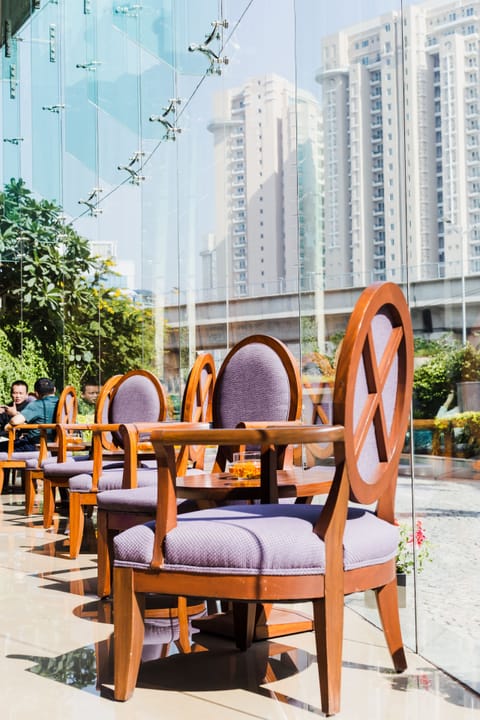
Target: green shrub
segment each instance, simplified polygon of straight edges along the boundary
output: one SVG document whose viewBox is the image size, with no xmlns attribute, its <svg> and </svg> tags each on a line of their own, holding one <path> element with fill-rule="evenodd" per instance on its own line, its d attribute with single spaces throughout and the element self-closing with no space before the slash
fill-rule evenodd
<svg viewBox="0 0 480 720">
<path fill-rule="evenodd" d="M 11 343 L 5 331 L 0 329 L 0 402 L 4 402 L 10 400 L 10 389 L 11 383 L 15 380 L 21 379 L 26 381 L 30 390 L 33 390 L 34 382 L 40 377 L 49 377 L 49 371 L 45 362 L 40 353 L 38 345 L 35 341 L 30 338 L 25 339 L 23 345 L 23 351 L 21 357 L 18 357 L 12 353 Z"/>
<path fill-rule="evenodd" d="M 424 419 L 434 418 L 441 406 L 445 401 L 451 388 L 449 361 L 449 353 L 443 353 L 432 358 L 429 362 L 422 365 L 415 370 L 414 377 L 414 390 L 413 413 L 415 418 Z"/>
</svg>

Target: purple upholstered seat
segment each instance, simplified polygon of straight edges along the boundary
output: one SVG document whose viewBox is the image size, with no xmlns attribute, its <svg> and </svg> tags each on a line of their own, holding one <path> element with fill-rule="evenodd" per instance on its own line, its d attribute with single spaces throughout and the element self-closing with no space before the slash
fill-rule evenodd
<svg viewBox="0 0 480 720">
<path fill-rule="evenodd" d="M 98 481 L 98 492 L 107 491 L 120 490 L 122 487 L 124 473 L 122 465 L 116 468 L 104 469 Z M 69 479 L 69 490 L 72 492 L 86 493 L 92 491 L 92 475 L 88 473 L 76 474 Z M 157 480 L 157 475 L 156 470 L 149 468 L 138 468 L 137 473 L 137 479 L 138 487 L 142 488 L 146 486 L 156 486 Z"/>
<path fill-rule="evenodd" d="M 88 459 L 76 460 L 73 458 L 62 463 L 53 462 L 48 464 L 43 467 L 43 473 L 45 478 L 50 479 L 60 479 L 93 472 L 93 460 Z M 112 461 L 104 464 L 103 469 L 113 469 L 123 467 L 123 463 L 120 461 Z"/>
<path fill-rule="evenodd" d="M 8 452 L 0 452 L 0 462 L 15 461 L 26 461 L 31 459 L 37 461 L 39 454 L 38 449 L 33 451 L 17 452 L 13 452 L 9 458 Z"/>
<path fill-rule="evenodd" d="M 58 460 L 56 455 L 53 455 L 49 452 L 46 458 L 42 461 L 41 466 L 42 470 L 48 465 L 57 464 Z M 65 463 L 68 461 L 77 462 L 86 461 L 89 459 L 87 455 L 73 456 L 70 452 L 66 454 L 68 459 Z M 38 457 L 36 458 L 27 459 L 26 464 L 27 468 L 32 469 L 38 469 Z"/>
<path fill-rule="evenodd" d="M 188 513 L 178 517 L 178 525 L 165 537 L 165 561 L 161 571 L 176 570 L 198 573 L 296 575 L 323 573 L 325 569 L 324 543 L 312 530 L 323 507 L 316 505 L 276 505 L 230 506 Z M 380 519 L 372 512 L 353 506 L 349 510 L 344 536 L 344 569 L 349 570 L 385 562 L 396 556 L 398 542 L 398 527 Z M 149 567 L 153 552 L 155 525 L 155 521 L 133 527 L 114 537 L 115 561 L 116 566 Z"/>
<path fill-rule="evenodd" d="M 154 516 L 157 505 L 157 485 L 155 481 L 153 484 L 143 484 L 139 487 L 125 490 L 119 489 L 108 489 L 98 493 L 97 500 L 98 509 L 110 512 L 130 513 L 148 514 Z M 196 510 L 198 506 L 194 500 L 187 500 L 177 499 L 177 513 L 184 513 Z"/>
</svg>

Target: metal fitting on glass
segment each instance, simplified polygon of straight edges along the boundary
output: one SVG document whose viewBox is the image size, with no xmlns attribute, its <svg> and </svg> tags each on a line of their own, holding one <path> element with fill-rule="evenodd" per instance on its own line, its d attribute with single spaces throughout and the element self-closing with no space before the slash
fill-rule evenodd
<svg viewBox="0 0 480 720">
<path fill-rule="evenodd" d="M 77 203 L 85 205 L 89 209 L 89 213 L 91 216 L 95 216 L 103 212 L 101 208 L 98 207 L 98 203 L 99 199 L 98 196 L 104 189 L 95 186 L 86 200 L 80 199 Z"/>
<path fill-rule="evenodd" d="M 121 165 L 117 166 L 117 170 L 124 170 L 130 175 L 129 182 L 132 184 L 139 185 L 141 181 L 145 180 L 145 176 L 139 174 L 142 168 L 141 164 L 141 159 L 145 153 L 140 151 L 136 151 L 130 159 L 129 163 L 126 165 Z M 139 167 L 134 167 L 137 163 L 140 163 Z"/>
<path fill-rule="evenodd" d="M 220 57 L 221 47 L 217 53 L 208 45 L 214 40 L 221 41 L 221 30 L 228 28 L 228 20 L 218 20 L 212 22 L 212 30 L 206 37 L 202 43 L 191 43 L 188 47 L 188 49 L 191 53 L 197 51 L 205 55 L 210 61 L 210 65 L 206 72 L 208 74 L 221 74 L 221 64 L 227 65 L 229 61 L 227 57 Z"/>
<path fill-rule="evenodd" d="M 176 125 L 177 107 L 181 102 L 181 98 L 174 98 L 169 100 L 169 105 L 163 108 L 164 112 L 160 116 L 152 115 L 149 119 L 150 122 L 158 122 L 162 124 L 166 131 L 164 139 L 176 141 L 176 135 L 181 133 L 183 131 Z M 174 113 L 174 117 L 173 121 L 169 120 L 167 116 L 171 113 Z"/>
</svg>

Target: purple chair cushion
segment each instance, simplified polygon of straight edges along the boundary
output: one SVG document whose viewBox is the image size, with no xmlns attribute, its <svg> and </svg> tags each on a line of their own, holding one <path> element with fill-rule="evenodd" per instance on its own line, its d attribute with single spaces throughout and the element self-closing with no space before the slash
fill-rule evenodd
<svg viewBox="0 0 480 720">
<path fill-rule="evenodd" d="M 11 456 L 9 457 L 7 452 L 0 452 L 0 462 L 9 461 L 9 460 L 16 461 L 26 461 L 30 459 L 38 460 L 38 450 L 33 451 L 17 452 L 13 452 Z"/>
<path fill-rule="evenodd" d="M 49 452 L 47 456 L 42 463 L 42 469 L 48 465 L 57 464 L 57 457 L 53 455 Z M 28 459 L 26 464 L 27 468 L 37 468 L 38 464 L 38 458 L 33 458 L 29 460 Z M 86 460 L 89 458 L 86 456 L 75 456 L 75 460 L 78 461 L 82 460 Z M 71 455 L 72 461 L 74 459 Z"/>
<path fill-rule="evenodd" d="M 80 475 L 93 472 L 93 460 L 82 460 L 76 461 L 73 458 L 62 463 L 49 463 L 44 466 L 43 470 L 44 478 L 53 480 L 72 477 L 75 475 Z M 109 469 L 122 468 L 124 464 L 120 461 L 115 462 L 106 462 L 103 467 L 104 470 Z"/>
<path fill-rule="evenodd" d="M 97 496 L 97 504 L 99 509 L 114 512 L 128 512 L 151 513 L 154 517 L 157 507 L 157 484 L 145 486 L 130 489 L 108 490 L 99 492 Z M 197 508 L 196 501 L 177 499 L 177 512 L 188 512 Z"/>
<path fill-rule="evenodd" d="M 98 492 L 110 490 L 119 490 L 122 488 L 123 476 L 123 468 L 118 469 L 113 468 L 109 469 L 105 469 L 98 481 Z M 72 476 L 69 480 L 69 490 L 76 492 L 90 492 L 92 489 L 92 475 L 87 473 Z M 157 474 L 156 470 L 139 468 L 137 474 L 137 482 L 139 487 L 143 487 L 157 484 Z"/>
<path fill-rule="evenodd" d="M 177 525 L 165 538 L 165 563 L 162 570 L 180 570 L 203 573 L 211 571 L 217 574 L 243 574 L 298 575 L 323 573 L 325 568 L 324 542 L 311 532 L 321 509 L 319 505 L 275 505 L 230 506 L 194 512 L 179 516 Z M 359 508 L 350 508 L 344 535 L 344 568 L 348 570 L 386 561 L 396 556 L 398 541 L 398 528 L 376 517 L 372 512 Z M 155 522 L 133 527 L 119 534 L 114 540 L 115 565 L 120 566 L 149 567 L 153 552 Z"/>
</svg>

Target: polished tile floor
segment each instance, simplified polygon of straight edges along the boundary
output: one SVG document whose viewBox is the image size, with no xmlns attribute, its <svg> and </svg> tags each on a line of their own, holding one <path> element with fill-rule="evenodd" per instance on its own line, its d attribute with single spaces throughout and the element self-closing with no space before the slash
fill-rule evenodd
<svg viewBox="0 0 480 720">
<path fill-rule="evenodd" d="M 88 718 L 169 719 L 186 718 L 305 719 L 321 716 L 313 634 L 305 633 L 256 644 L 246 653 L 237 652 L 229 642 L 204 635 L 194 636 L 204 651 L 188 655 L 170 654 L 166 659 L 145 661 L 134 697 L 124 705 L 111 700 L 110 640 L 112 631 L 110 605 L 99 601 L 95 593 L 95 549 L 88 537 L 78 561 L 69 561 L 65 521 L 60 520 L 55 532 L 44 532 L 39 516 L 23 517 L 23 495 L 11 492 L 0 496 L 0 679 L 2 720 Z M 344 648 L 342 709 L 338 719 L 422 720 L 480 718 L 480 699 L 414 653 L 408 652 L 409 671 L 401 675 L 394 674 L 381 632 L 347 607 Z M 146 656 L 156 657 L 160 649 L 155 644 L 145 649 Z M 156 642 L 171 630 L 159 627 Z"/>
</svg>

